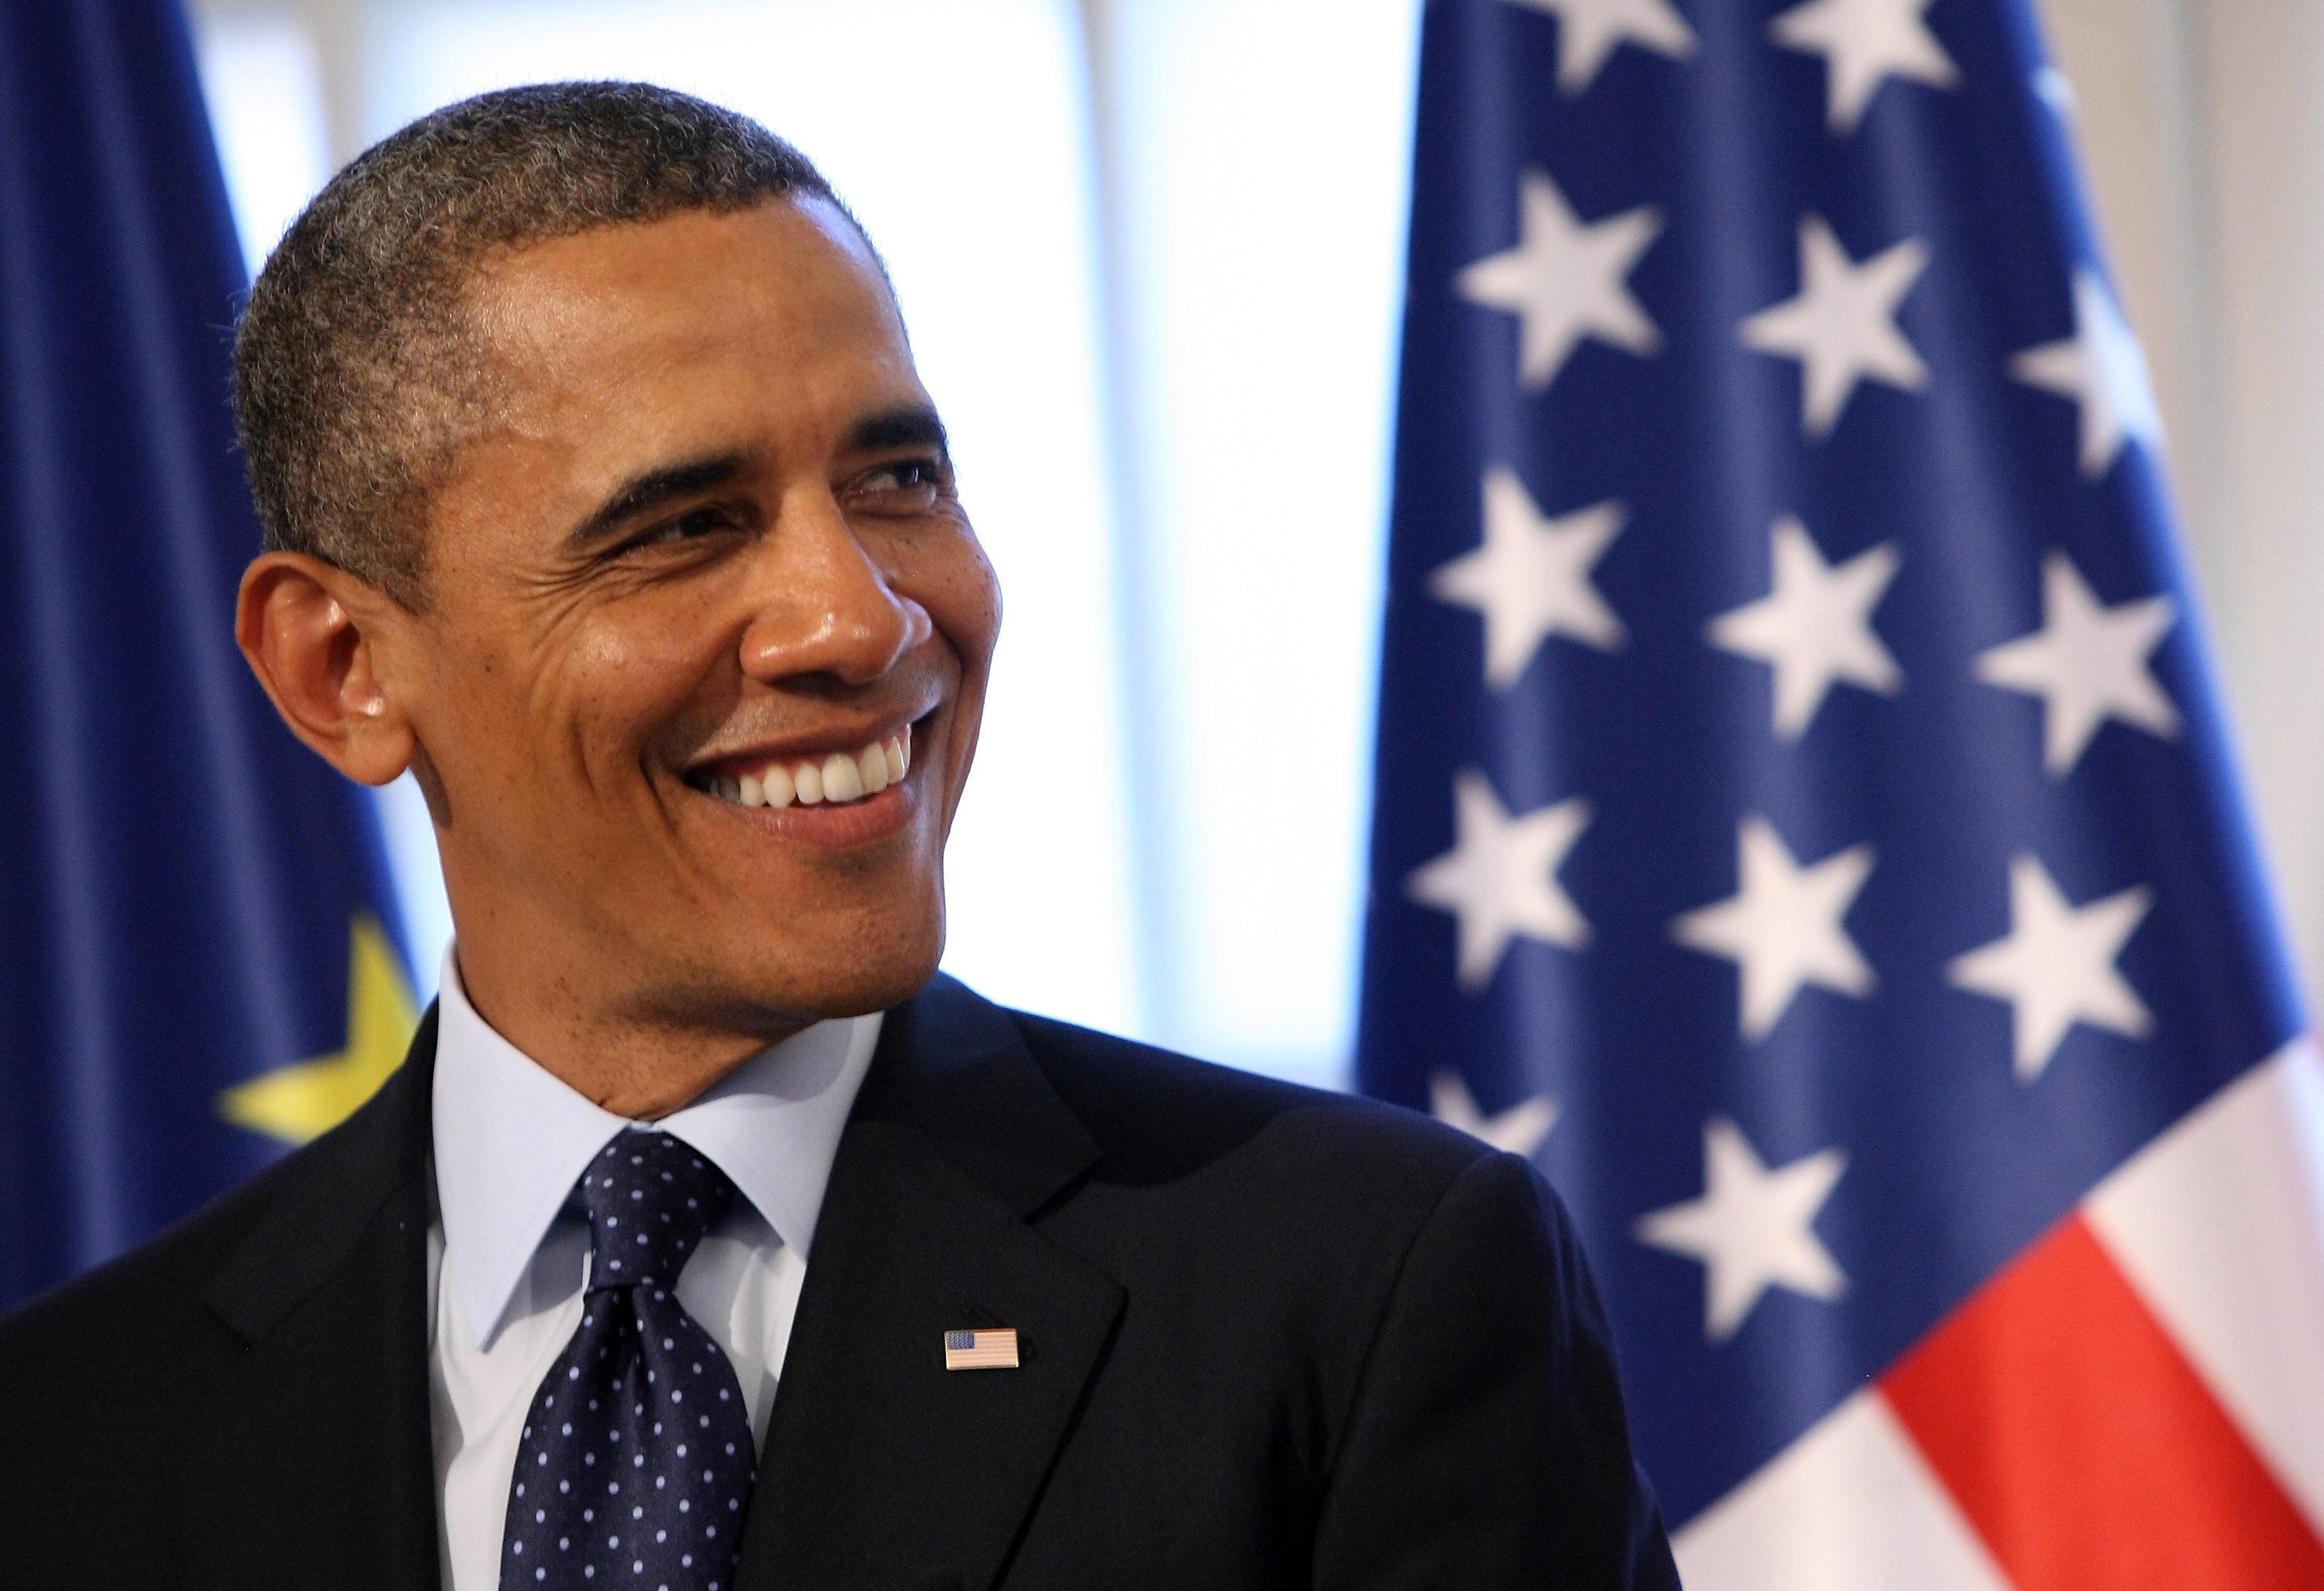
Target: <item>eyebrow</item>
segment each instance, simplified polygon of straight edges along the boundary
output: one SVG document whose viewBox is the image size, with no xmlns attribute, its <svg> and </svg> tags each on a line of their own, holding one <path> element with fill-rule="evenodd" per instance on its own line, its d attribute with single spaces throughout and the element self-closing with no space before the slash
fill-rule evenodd
<svg viewBox="0 0 2324 1591">
<path fill-rule="evenodd" d="M 571 530 L 565 541 L 569 551 L 585 550 L 611 535 L 625 523 L 667 503 L 723 484 L 740 475 L 750 463 L 747 454 L 734 451 L 682 462 L 644 472 L 622 483 Z"/>
<path fill-rule="evenodd" d="M 848 446 L 854 451 L 875 451 L 914 446 L 927 447 L 949 457 L 948 434 L 936 410 L 924 405 L 909 405 L 875 414 L 859 421 L 848 435 Z"/>
</svg>

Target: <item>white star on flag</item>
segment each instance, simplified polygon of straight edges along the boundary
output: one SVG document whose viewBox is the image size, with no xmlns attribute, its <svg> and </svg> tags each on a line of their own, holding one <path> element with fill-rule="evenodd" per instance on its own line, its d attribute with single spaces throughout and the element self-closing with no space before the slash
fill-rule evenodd
<svg viewBox="0 0 2324 1591">
<path fill-rule="evenodd" d="M 1548 1095 L 1536 1094 L 1490 1116 L 1482 1112 L 1462 1077 L 1448 1070 L 1436 1071 L 1431 1078 L 1431 1108 L 1434 1117 L 1499 1150 L 1530 1159 L 1554 1125 L 1560 1113 L 1558 1106 Z"/>
<path fill-rule="evenodd" d="M 2107 718 L 2111 717 L 2165 738 L 2175 738 L 2180 725 L 2179 712 L 2151 671 L 2150 658 L 2175 621 L 2175 602 L 2165 594 L 2107 607 L 2100 603 L 2069 557 L 2053 550 L 2043 564 L 2043 622 L 2041 630 L 1979 654 L 1975 669 L 1978 680 L 2043 698 L 2045 731 L 2045 768 L 2053 777 L 2066 777 Z"/>
<path fill-rule="evenodd" d="M 2076 1020 L 2133 1038 L 2144 1037 L 2152 1026 L 2152 1015 L 2114 964 L 2117 954 L 2152 907 L 2152 890 L 2136 886 L 2079 908 L 2072 906 L 2037 858 L 2020 853 L 2010 865 L 2011 931 L 2006 937 L 1955 958 L 1948 966 L 1948 979 L 1959 987 L 2012 1004 L 2015 1072 L 2021 1082 L 2040 1078 Z"/>
<path fill-rule="evenodd" d="M 1903 685 L 1903 670 L 1871 626 L 1871 615 L 1899 570 L 1900 555 L 1895 542 L 1879 544 L 1837 566 L 1827 563 L 1800 521 L 1788 514 L 1775 521 L 1772 535 L 1773 588 L 1768 595 L 1712 619 L 1706 633 L 1711 645 L 1769 664 L 1775 674 L 1774 727 L 1780 740 L 1798 740 L 1836 682 L 1845 681 L 1880 694 L 1895 695 Z"/>
<path fill-rule="evenodd" d="M 1689 57 L 1697 46 L 1696 35 L 1668 0 L 1510 0 L 1515 4 L 1556 17 L 1560 23 L 1558 85 L 1566 95 L 1579 95 L 1590 87 L 1607 58 L 1620 42 L 1628 41 L 1675 59 Z"/>
<path fill-rule="evenodd" d="M 2130 440 L 2156 448 L 2163 438 L 2162 420 L 2143 352 L 2110 291 L 2098 273 L 2086 267 L 2076 271 L 2073 283 L 2074 334 L 2070 337 L 2024 351 L 2011 359 L 2010 371 L 2015 379 L 2076 401 L 2080 415 L 2080 464 L 2086 477 L 2102 477 Z"/>
<path fill-rule="evenodd" d="M 1831 1147 L 1771 1171 L 1733 1122 L 1720 1117 L 1704 1127 L 1705 1191 L 1702 1198 L 1647 1213 L 1637 1222 L 1637 1236 L 1648 1244 L 1699 1260 L 1706 1265 L 1706 1334 L 1713 1342 L 1731 1338 L 1771 1286 L 1779 1286 L 1821 1301 L 1835 1300 L 1846 1291 L 1848 1280 L 1812 1226 L 1847 1167 L 1847 1154 Z"/>
<path fill-rule="evenodd" d="M 1456 290 L 1473 303 L 1518 315 L 1520 321 L 1520 381 L 1529 391 L 1547 388 L 1584 336 L 1639 354 L 1652 354 L 1662 345 L 1659 330 L 1625 285 L 1628 273 L 1661 229 L 1660 213 L 1652 206 L 1641 207 L 1590 225 L 1580 222 L 1553 181 L 1539 170 L 1527 170 L 1519 179 L 1521 240 L 1517 247 L 1478 261 L 1458 272 Z"/>
<path fill-rule="evenodd" d="M 1738 828 L 1738 893 L 1729 898 L 1686 914 L 1673 923 L 1672 935 L 1681 944 L 1736 961 L 1740 974 L 1740 1032 L 1750 1040 L 1762 1039 L 1773 1029 L 1803 985 L 1810 983 L 1858 998 L 1872 990 L 1876 977 L 1842 923 L 1874 867 L 1874 850 L 1862 842 L 1803 869 L 1767 819 L 1756 814 L 1744 818 Z"/>
<path fill-rule="evenodd" d="M 1464 989 L 1479 989 L 1489 979 L 1511 939 L 1520 934 L 1564 948 L 1579 949 L 1589 942 L 1590 925 L 1554 875 L 1591 819 L 1588 801 L 1576 796 L 1513 818 L 1483 773 L 1465 768 L 1454 777 L 1456 847 L 1412 872 L 1406 887 L 1413 900 L 1454 914 L 1458 921 L 1458 980 Z"/>
<path fill-rule="evenodd" d="M 1592 583 L 1590 573 L 1625 522 L 1623 506 L 1609 501 L 1554 519 L 1543 515 L 1514 472 L 1499 467 L 1487 471 L 1482 481 L 1483 542 L 1477 549 L 1449 561 L 1432 573 L 1429 590 L 1442 601 L 1476 610 L 1484 619 L 1485 678 L 1493 686 L 1505 687 L 1519 678 L 1545 639 L 1557 633 L 1604 650 L 1618 649 L 1626 639 L 1624 627 Z"/>
<path fill-rule="evenodd" d="M 1852 262 L 1821 216 L 1803 216 L 1800 231 L 1801 290 L 1797 296 L 1749 317 L 1740 325 L 1741 340 L 1750 349 L 1803 361 L 1803 427 L 1812 438 L 1828 436 L 1860 382 L 1871 378 L 1906 391 L 1921 391 L 1930 379 L 1926 366 L 1894 317 L 1929 262 L 1929 249 L 1919 238 L 1908 238 L 1861 262 Z"/>
<path fill-rule="evenodd" d="M 1959 69 L 1928 28 L 1924 16 L 1933 0 L 1810 0 L 1776 16 L 1770 24 L 1771 36 L 1786 47 L 1827 57 L 1828 123 L 1835 135 L 1852 133 L 1884 79 L 1892 75 L 1949 89 L 1960 82 Z"/>
</svg>

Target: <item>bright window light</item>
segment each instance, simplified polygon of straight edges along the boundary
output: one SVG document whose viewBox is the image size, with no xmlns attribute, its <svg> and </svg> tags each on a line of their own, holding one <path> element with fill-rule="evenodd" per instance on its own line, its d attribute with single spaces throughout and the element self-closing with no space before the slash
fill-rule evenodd
<svg viewBox="0 0 2324 1591">
<path fill-rule="evenodd" d="M 320 70 L 312 39 L 300 19 L 286 13 L 235 10 L 210 20 L 198 34 L 198 65 L 244 253 L 253 274 L 286 226 L 330 171 Z"/>
<path fill-rule="evenodd" d="M 1343 1082 L 1351 1032 L 1369 796 L 1396 337 L 1399 320 L 1418 16 L 1417 0 L 1122 0 L 1111 7 L 1116 182 L 1130 335 L 1131 531 L 1152 652 L 1144 658 L 1158 788 L 1150 803 L 1164 855 L 1153 972 L 1162 1042 L 1222 1060 L 1319 1082 Z"/>
</svg>

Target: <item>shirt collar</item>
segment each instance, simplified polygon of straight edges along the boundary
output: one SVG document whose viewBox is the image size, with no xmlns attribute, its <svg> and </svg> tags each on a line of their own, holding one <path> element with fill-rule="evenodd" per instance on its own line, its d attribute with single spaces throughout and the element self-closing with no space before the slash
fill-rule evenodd
<svg viewBox="0 0 2324 1591">
<path fill-rule="evenodd" d="M 455 947 L 446 952 L 440 989 L 437 1059 L 432 1089 L 432 1137 L 444 1246 L 443 1265 L 481 1349 L 490 1346 L 514 1291 L 591 1157 L 623 1128 L 637 1126 L 671 1132 L 715 1161 L 781 1240 L 807 1256 L 841 1135 L 877 1042 L 882 1014 L 824 1021 L 755 1054 L 688 1105 L 655 1123 L 635 1123 L 602 1108 L 505 1041 L 474 1008 L 460 980 Z"/>
</svg>

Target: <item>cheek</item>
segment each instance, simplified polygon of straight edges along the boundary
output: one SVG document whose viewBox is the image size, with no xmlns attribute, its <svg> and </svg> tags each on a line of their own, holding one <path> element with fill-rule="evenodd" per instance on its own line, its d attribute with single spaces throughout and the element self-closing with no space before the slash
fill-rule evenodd
<svg viewBox="0 0 2324 1591">
<path fill-rule="evenodd" d="M 655 615 L 634 612 L 594 616 L 552 643 L 554 654 L 541 667 L 540 713 L 545 722 L 563 727 L 584 761 L 634 763 L 641 750 L 663 732 L 696 700 L 720 648 L 714 627 L 690 607 L 687 612 Z"/>
<path fill-rule="evenodd" d="M 916 573 L 914 594 L 927 610 L 936 627 L 957 653 L 966 678 L 980 682 L 988 669 L 1001 624 L 1001 597 L 997 576 L 973 537 L 964 532 L 958 540 L 931 552 Z"/>
<path fill-rule="evenodd" d="M 641 750 L 678 714 L 700 686 L 713 646 L 698 614 L 652 615 L 627 607 L 565 616 L 559 623 L 506 627 L 488 651 L 472 651 L 452 684 L 456 699 L 496 704 L 489 713 L 474 715 L 464 737 L 474 759 L 499 768 L 504 778 L 569 805 L 576 779 L 595 788 L 639 763 Z"/>
</svg>

